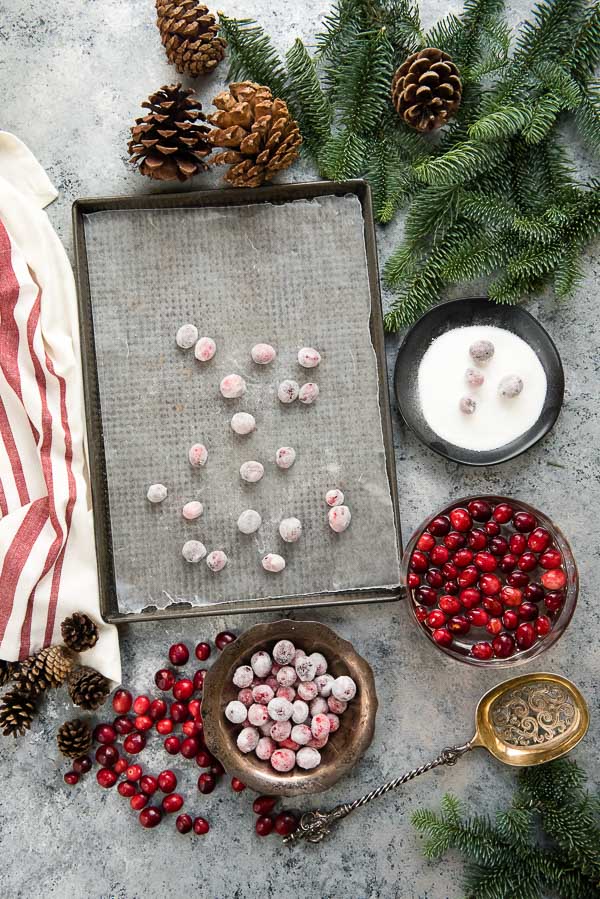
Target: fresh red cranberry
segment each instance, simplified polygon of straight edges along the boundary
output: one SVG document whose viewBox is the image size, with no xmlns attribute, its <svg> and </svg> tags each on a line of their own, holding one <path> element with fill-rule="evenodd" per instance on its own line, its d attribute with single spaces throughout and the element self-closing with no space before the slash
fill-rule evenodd
<svg viewBox="0 0 600 899">
<path fill-rule="evenodd" d="M 257 834 L 262 837 L 267 836 L 271 833 L 273 829 L 274 823 L 272 818 L 268 816 L 260 816 L 257 820 L 255 824 L 255 829 Z"/>
<path fill-rule="evenodd" d="M 481 594 L 480 590 L 474 587 L 462 589 L 459 595 L 460 601 L 464 608 L 469 609 L 474 609 L 481 601 Z"/>
<path fill-rule="evenodd" d="M 93 737 L 94 741 L 103 744 L 111 744 L 115 742 L 117 738 L 117 732 L 112 724 L 102 723 L 96 726 L 93 732 Z"/>
<path fill-rule="evenodd" d="M 135 724 L 133 719 L 129 716 L 123 715 L 125 716 L 120 716 L 114 719 L 113 725 L 118 734 L 122 736 L 125 736 L 130 733 L 135 729 Z"/>
<path fill-rule="evenodd" d="M 181 701 L 185 701 L 192 697 L 194 690 L 194 682 L 188 678 L 185 678 L 176 682 L 173 688 L 173 694 L 176 700 Z"/>
<path fill-rule="evenodd" d="M 491 616 L 496 617 L 500 617 L 504 610 L 502 604 L 498 598 L 490 597 L 484 597 L 482 601 L 482 606 Z"/>
<path fill-rule="evenodd" d="M 499 561 L 499 567 L 501 571 L 508 574 L 514 570 L 517 566 L 518 560 L 518 556 L 512 553 L 506 553 Z"/>
<path fill-rule="evenodd" d="M 496 657 L 501 658 L 508 658 L 515 652 L 515 645 L 513 637 L 507 634 L 500 634 L 492 640 L 492 644 Z"/>
<path fill-rule="evenodd" d="M 157 671 L 154 678 L 156 686 L 163 691 L 167 691 L 171 690 L 175 682 L 175 673 L 168 669 L 162 669 Z"/>
<path fill-rule="evenodd" d="M 133 810 L 138 811 L 142 810 L 147 805 L 149 801 L 149 797 L 141 793 L 136 793 L 130 800 L 130 805 Z"/>
<path fill-rule="evenodd" d="M 167 735 L 173 732 L 174 725 L 173 720 L 169 718 L 164 718 L 156 722 L 156 731 L 162 735 Z"/>
<path fill-rule="evenodd" d="M 186 737 L 182 742 L 180 750 L 181 754 L 188 759 L 194 758 L 199 751 L 200 745 L 198 741 L 195 737 Z"/>
<path fill-rule="evenodd" d="M 182 814 L 177 817 L 176 822 L 176 828 L 179 833 L 185 834 L 189 833 L 192 829 L 193 825 L 193 820 L 189 814 Z"/>
<path fill-rule="evenodd" d="M 193 824 L 194 833 L 197 835 L 204 835 L 209 832 L 210 828 L 209 822 L 205 819 L 201 817 L 195 817 Z"/>
<path fill-rule="evenodd" d="M 495 595 L 501 591 L 502 584 L 499 578 L 494 574 L 483 574 L 479 581 L 479 586 L 482 593 L 487 596 Z"/>
<path fill-rule="evenodd" d="M 540 583 L 531 583 L 524 587 L 523 593 L 524 599 L 531 602 L 540 602 L 544 597 L 544 590 Z"/>
<path fill-rule="evenodd" d="M 81 756 L 74 759 L 72 763 L 72 767 L 74 772 L 78 774 L 84 774 L 90 771 L 92 766 L 92 761 L 89 755 Z"/>
<path fill-rule="evenodd" d="M 417 619 L 420 623 L 423 623 L 427 617 L 428 611 L 425 606 L 420 605 L 416 605 L 414 611 L 415 609 L 415 615 Z"/>
<path fill-rule="evenodd" d="M 461 588 L 472 586 L 478 581 L 480 572 L 474 565 L 469 565 L 461 571 L 457 578 L 457 582 Z"/>
<path fill-rule="evenodd" d="M 505 537 L 501 536 L 496 536 L 491 539 L 489 545 L 489 549 L 492 554 L 496 556 L 503 556 L 508 552 L 509 546 L 508 542 Z"/>
<path fill-rule="evenodd" d="M 115 712 L 119 715 L 125 715 L 130 711 L 133 700 L 132 694 L 128 690 L 120 689 L 114 693 L 112 700 L 112 705 Z"/>
<path fill-rule="evenodd" d="M 484 641 L 474 644 L 471 648 L 471 654 L 477 659 L 486 661 L 492 658 L 493 654 L 493 648 L 490 642 Z"/>
<path fill-rule="evenodd" d="M 172 703 L 170 709 L 170 715 L 172 719 L 175 723 L 181 723 L 187 719 L 188 713 L 187 705 L 182 702 L 177 701 Z"/>
<path fill-rule="evenodd" d="M 555 548 L 550 548 L 542 553 L 539 558 L 539 563 L 541 567 L 547 570 L 558 569 L 562 563 L 562 554 Z"/>
<path fill-rule="evenodd" d="M 463 569 L 470 565 L 473 560 L 473 553 L 469 548 L 465 548 L 457 551 L 454 556 L 454 564 L 459 568 Z"/>
<path fill-rule="evenodd" d="M 422 586 L 417 589 L 416 596 L 420 603 L 427 606 L 435 606 L 437 598 L 437 593 L 434 588 L 427 586 Z"/>
<path fill-rule="evenodd" d="M 520 557 L 518 563 L 518 569 L 524 572 L 529 572 L 533 570 L 537 567 L 538 562 L 536 557 L 534 553 L 530 552 L 524 552 Z"/>
<path fill-rule="evenodd" d="M 189 651 L 187 646 L 183 643 L 177 643 L 170 646 L 168 655 L 170 663 L 176 666 L 183 666 L 189 661 Z"/>
<path fill-rule="evenodd" d="M 174 755 L 178 754 L 180 750 L 181 742 L 179 737 L 174 735 L 166 737 L 163 744 L 165 749 L 168 754 Z"/>
<path fill-rule="evenodd" d="M 549 617 L 545 615 L 540 615 L 535 621 L 534 625 L 536 632 L 539 637 L 542 637 L 548 634 L 552 626 L 551 621 Z"/>
<path fill-rule="evenodd" d="M 495 635 L 499 634 L 502 630 L 502 619 L 495 617 L 491 617 L 486 626 L 486 629 L 490 634 Z"/>
<path fill-rule="evenodd" d="M 528 649 L 536 642 L 536 631 L 534 626 L 530 623 L 526 622 L 527 623 L 521 623 L 516 630 L 515 634 L 515 638 L 517 645 L 520 649 Z"/>
<path fill-rule="evenodd" d="M 123 747 L 128 754 L 137 754 L 145 748 L 146 744 L 146 737 L 143 733 L 137 732 L 133 732 L 126 737 L 123 743 Z"/>
<path fill-rule="evenodd" d="M 190 720 L 185 722 L 182 726 L 182 731 L 185 736 L 192 738 L 200 735 L 203 731 L 203 723 L 199 721 Z"/>
<path fill-rule="evenodd" d="M 150 708 L 151 702 L 150 698 L 145 695 L 141 695 L 135 698 L 133 705 L 133 709 L 136 715 L 143 715 L 147 714 Z"/>
<path fill-rule="evenodd" d="M 556 613 L 562 608 L 564 601 L 564 593 L 561 591 L 552 591 L 547 593 L 544 599 L 544 603 L 547 611 L 550 613 Z"/>
<path fill-rule="evenodd" d="M 410 568 L 414 571 L 419 572 L 425 572 L 428 567 L 428 560 L 426 555 L 420 551 L 417 550 L 412 553 L 410 564 Z"/>
<path fill-rule="evenodd" d="M 97 763 L 103 767 L 112 768 L 119 759 L 119 753 L 117 749 L 113 744 L 100 746 L 96 752 L 95 756 Z"/>
<path fill-rule="evenodd" d="M 217 648 L 221 651 L 229 644 L 235 641 L 236 637 L 232 632 L 226 631 L 218 633 L 215 639 L 215 644 Z"/>
<path fill-rule="evenodd" d="M 463 508 L 452 509 L 449 516 L 452 526 L 456 531 L 465 532 L 469 530 L 472 526 L 472 519 L 468 511 Z"/>
<path fill-rule="evenodd" d="M 536 603 L 524 602 L 517 608 L 517 610 L 519 617 L 522 621 L 531 621 L 538 617 L 539 611 Z"/>
<path fill-rule="evenodd" d="M 508 585 L 517 587 L 522 588 L 528 585 L 530 581 L 529 575 L 523 571 L 519 570 L 517 571 L 513 571 L 506 579 Z"/>
<path fill-rule="evenodd" d="M 519 623 L 519 618 L 518 614 L 515 610 L 509 609 L 504 612 L 502 618 L 502 622 L 504 626 L 507 630 L 515 630 Z"/>
<path fill-rule="evenodd" d="M 173 792 L 177 785 L 177 778 L 173 771 L 166 769 L 159 774 L 157 780 L 158 788 L 165 794 Z"/>
<path fill-rule="evenodd" d="M 152 701 L 148 713 L 149 717 L 155 722 L 165 717 L 167 710 L 167 703 L 162 699 L 156 699 Z"/>
<path fill-rule="evenodd" d="M 101 767 L 96 774 L 96 778 L 99 785 L 104 788 L 111 788 L 117 781 L 117 775 L 111 768 Z"/>
<path fill-rule="evenodd" d="M 429 613 L 426 619 L 427 626 L 433 629 L 441 627 L 445 624 L 447 620 L 447 616 L 443 612 L 437 609 Z"/>
<path fill-rule="evenodd" d="M 122 782 L 117 785 L 117 790 L 121 796 L 131 799 L 135 795 L 137 791 L 135 785 L 127 780 Z"/>
<path fill-rule="evenodd" d="M 433 547 L 430 554 L 430 560 L 433 565 L 438 566 L 443 566 L 449 560 L 450 554 L 448 548 L 442 544 L 438 544 Z"/>
<path fill-rule="evenodd" d="M 494 520 L 500 524 L 505 524 L 510 521 L 513 516 L 513 509 L 508 503 L 500 503 L 494 508 L 493 515 Z"/>
<path fill-rule="evenodd" d="M 298 826 L 298 822 L 296 817 L 290 813 L 282 812 L 275 817 L 274 826 L 276 833 L 282 836 L 286 836 L 292 833 L 294 833 Z"/>
<path fill-rule="evenodd" d="M 430 568 L 425 575 L 425 579 L 430 586 L 436 588 L 440 588 L 444 582 L 444 579 L 441 572 L 439 568 Z"/>
<path fill-rule="evenodd" d="M 126 774 L 127 780 L 134 782 L 139 780 L 142 775 L 143 771 L 142 767 L 138 764 L 134 764 L 127 767 Z"/>
<path fill-rule="evenodd" d="M 201 768 L 208 768 L 212 765 L 213 761 L 213 757 L 208 751 L 204 750 L 200 750 L 196 757 L 196 764 Z"/>
<path fill-rule="evenodd" d="M 501 601 L 506 605 L 512 607 L 519 606 L 522 601 L 523 595 L 522 591 L 516 587 L 506 586 L 501 589 L 500 595 Z"/>
<path fill-rule="evenodd" d="M 209 794 L 214 790 L 216 785 L 216 781 L 214 775 L 208 772 L 204 772 L 199 776 L 198 781 L 198 789 L 201 793 L 205 794 Z"/>
<path fill-rule="evenodd" d="M 513 524 L 516 530 L 523 533 L 527 533 L 533 531 L 537 524 L 536 519 L 532 513 L 521 511 L 514 514 L 513 519 Z"/>
<path fill-rule="evenodd" d="M 113 769 L 117 775 L 121 775 L 121 774 L 125 773 L 129 765 L 129 760 L 126 758 L 119 758 L 115 764 L 114 763 Z"/>
<path fill-rule="evenodd" d="M 242 781 L 235 777 L 233 777 L 231 781 L 231 786 L 233 791 L 238 792 L 242 792 L 246 789 L 246 785 Z"/>
<path fill-rule="evenodd" d="M 261 816 L 268 815 L 274 808 L 278 801 L 276 797 L 261 795 L 254 800 L 253 805 L 253 811 L 256 815 Z"/>
<path fill-rule="evenodd" d="M 451 530 L 451 524 L 449 518 L 443 514 L 434 518 L 431 522 L 428 528 L 428 531 L 435 536 L 444 536 Z"/>
<path fill-rule="evenodd" d="M 467 613 L 467 617 L 472 626 L 477 627 L 485 627 L 490 618 L 488 612 L 482 608 L 472 608 Z"/>
<path fill-rule="evenodd" d="M 474 529 L 469 532 L 467 539 L 468 546 L 473 550 L 477 551 L 485 548 L 489 539 L 483 530 L 479 529 Z"/>
<path fill-rule="evenodd" d="M 135 726 L 137 730 L 142 731 L 147 731 L 151 729 L 154 723 L 152 719 L 149 715 L 138 715 L 135 719 Z"/>
<path fill-rule="evenodd" d="M 162 817 L 162 813 L 160 809 L 152 806 L 149 806 L 141 810 L 139 817 L 140 824 L 145 828 L 153 828 L 160 824 Z"/>
<path fill-rule="evenodd" d="M 461 609 L 461 604 L 458 599 L 454 596 L 444 594 L 440 598 L 438 603 L 441 610 L 450 615 L 458 613 Z"/>
<path fill-rule="evenodd" d="M 475 555 L 474 560 L 475 565 L 482 571 L 489 573 L 494 571 L 497 567 L 498 562 L 494 555 L 490 552 L 479 552 Z"/>
<path fill-rule="evenodd" d="M 80 776 L 78 773 L 73 770 L 65 773 L 64 778 L 64 782 L 70 785 L 75 785 L 79 782 Z"/>
<path fill-rule="evenodd" d="M 443 646 L 450 646 L 453 641 L 453 636 L 451 632 L 445 628 L 441 628 L 433 631 L 432 636 L 435 642 Z"/>
<path fill-rule="evenodd" d="M 527 550 L 527 538 L 524 534 L 516 533 L 509 538 L 509 544 L 510 552 L 518 556 Z"/>
<path fill-rule="evenodd" d="M 424 532 L 419 538 L 416 545 L 417 549 L 423 552 L 428 552 L 434 547 L 436 542 L 434 537 L 428 532 Z"/>
<path fill-rule="evenodd" d="M 455 578 L 458 574 L 458 569 L 453 562 L 448 562 L 443 565 L 442 569 L 442 573 L 445 580 Z"/>
<path fill-rule="evenodd" d="M 535 552 L 543 552 L 549 546 L 551 539 L 550 533 L 544 527 L 537 527 L 530 534 L 527 542 L 528 542 L 528 548 Z"/>
<path fill-rule="evenodd" d="M 157 791 L 158 787 L 158 779 L 152 775 L 143 775 L 140 780 L 139 784 L 142 792 L 147 795 L 153 795 Z"/>
<path fill-rule="evenodd" d="M 211 648 L 209 644 L 205 642 L 201 642 L 196 645 L 195 650 L 195 654 L 197 659 L 201 661 L 206 661 L 210 656 L 211 652 Z"/>
<path fill-rule="evenodd" d="M 458 615 L 451 618 L 448 622 L 447 626 L 449 631 L 454 634 L 463 635 L 467 633 L 470 629 L 470 623 L 467 617 L 463 615 Z"/>
<path fill-rule="evenodd" d="M 210 771 L 215 777 L 219 777 L 225 774 L 225 770 L 222 764 L 216 759 L 211 766 Z"/>
<path fill-rule="evenodd" d="M 452 595 L 459 593 L 459 585 L 457 580 L 453 579 L 449 579 L 444 583 L 443 587 L 444 593 Z"/>
<path fill-rule="evenodd" d="M 553 591 L 562 589 L 565 585 L 567 580 L 566 575 L 563 569 L 552 569 L 544 572 L 540 579 L 543 586 L 547 589 Z"/>
<path fill-rule="evenodd" d="M 489 537 L 493 537 L 499 535 L 501 531 L 500 525 L 494 520 L 490 520 L 484 524 L 484 530 Z"/>
<path fill-rule="evenodd" d="M 407 584 L 409 588 L 414 589 L 420 585 L 421 581 L 420 576 L 413 572 L 409 572 L 407 575 Z"/>
<path fill-rule="evenodd" d="M 165 813 L 170 814 L 180 811 L 183 806 L 184 802 L 183 796 L 178 793 L 171 793 L 164 797 L 161 804 L 162 808 Z"/>
<path fill-rule="evenodd" d="M 455 531 L 452 531 L 443 537 L 443 543 L 449 550 L 454 551 L 463 547 L 466 545 L 466 539 L 465 535 Z"/>
<path fill-rule="evenodd" d="M 468 511 L 473 519 L 477 521 L 486 521 L 490 519 L 492 515 L 492 507 L 486 500 L 480 499 L 470 501 L 467 507 Z"/>
</svg>

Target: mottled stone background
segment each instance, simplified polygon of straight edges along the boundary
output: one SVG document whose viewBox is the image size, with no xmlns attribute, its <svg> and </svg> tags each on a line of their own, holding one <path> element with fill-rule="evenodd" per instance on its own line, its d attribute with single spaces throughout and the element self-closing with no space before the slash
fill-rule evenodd
<svg viewBox="0 0 600 899">
<path fill-rule="evenodd" d="M 456 768 L 433 773 L 343 824 L 335 837 L 322 846 L 284 850 L 277 838 L 255 839 L 249 795 L 234 796 L 226 786 L 195 802 L 195 810 L 211 819 L 212 830 L 207 838 L 180 837 L 170 821 L 150 833 L 141 829 L 117 791 L 100 791 L 92 777 L 73 790 L 61 782 L 65 765 L 59 758 L 52 737 L 69 709 L 63 697 L 52 697 L 30 736 L 0 743 L 0 888 L 5 899 L 184 899 L 319 897 L 438 899 L 461 897 L 461 863 L 454 855 L 439 864 L 426 863 L 408 817 L 417 806 L 436 806 L 445 790 L 452 788 L 474 811 L 494 813 L 514 787 L 514 772 L 481 753 L 466 757 Z M 176 76 L 165 60 L 155 26 L 153 0 L 1 0 L 0 7 L 1 127 L 16 133 L 32 148 L 61 193 L 48 213 L 70 253 L 72 247 L 70 208 L 76 197 L 150 192 L 156 188 L 125 165 L 128 128 L 148 93 Z M 567 634 L 538 666 L 573 677 L 590 701 L 593 727 L 574 755 L 591 773 L 598 756 L 598 614 L 597 609 L 599 481 L 597 255 L 586 258 L 586 279 L 574 298 L 561 304 L 550 299 L 530 304 L 558 344 L 566 369 L 566 401 L 555 431 L 526 456 L 489 470 L 470 470 L 437 458 L 397 424 L 395 437 L 403 528 L 406 538 L 428 512 L 457 495 L 482 491 L 519 496 L 543 509 L 560 524 L 571 541 L 581 570 L 581 594 L 576 614 Z M 352 775 L 321 799 L 325 805 L 347 800 L 437 753 L 440 747 L 470 737 L 475 702 L 499 677 L 447 660 L 416 633 L 405 606 L 386 605 L 321 612 L 318 617 L 352 641 L 374 666 L 381 704 L 375 741 Z M 147 690 L 170 642 L 185 637 L 190 643 L 213 635 L 225 625 L 240 630 L 260 620 L 258 615 L 238 619 L 140 625 L 122 630 L 124 681 L 135 690 Z M 282 50 L 298 35 L 311 38 L 329 7 L 325 0 L 240 0 L 225 6 L 229 15 L 260 18 Z M 379 231 L 380 254 L 384 260 L 402 231 L 399 224 Z M 206 104 L 222 86 L 223 71 L 199 85 Z M 437 0 L 423 0 L 424 18 L 431 21 L 451 7 Z M 511 21 L 516 24 L 530 6 L 525 0 L 508 4 Z M 298 181 L 316 177 L 311 168 L 296 166 L 291 176 Z M 218 173 L 191 184 L 191 188 L 218 184 Z M 397 341 L 388 345 L 391 371 Z M 197 773 L 188 764 L 186 780 Z"/>
</svg>

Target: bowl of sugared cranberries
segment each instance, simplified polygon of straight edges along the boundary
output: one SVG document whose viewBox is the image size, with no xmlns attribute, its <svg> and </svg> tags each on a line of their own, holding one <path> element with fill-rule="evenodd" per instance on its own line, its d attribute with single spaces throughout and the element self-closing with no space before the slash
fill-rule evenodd
<svg viewBox="0 0 600 899">
<path fill-rule="evenodd" d="M 225 648 L 206 676 L 202 707 L 205 743 L 230 774 L 261 794 L 292 796 L 319 792 L 328 789 L 353 767 L 372 742 L 378 704 L 373 673 L 369 665 L 350 644 L 329 628 L 317 622 L 283 620 L 254 626 Z"/>
<path fill-rule="evenodd" d="M 434 645 L 455 659 L 474 665 L 502 668 L 520 664 L 537 657 L 559 638 L 571 620 L 578 596 L 578 572 L 568 541 L 548 517 L 524 502 L 497 496 L 472 496 L 457 500 L 426 520 L 413 535 L 405 551 L 403 573 L 412 613 L 421 630 Z"/>
</svg>

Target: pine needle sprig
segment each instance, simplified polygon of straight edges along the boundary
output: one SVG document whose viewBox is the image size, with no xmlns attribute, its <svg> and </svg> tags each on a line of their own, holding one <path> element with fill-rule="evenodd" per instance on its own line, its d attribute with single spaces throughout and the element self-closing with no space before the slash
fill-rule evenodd
<svg viewBox="0 0 600 899">
<path fill-rule="evenodd" d="M 333 117 L 333 109 L 321 86 L 315 62 L 300 39 L 297 39 L 286 54 L 286 60 L 291 92 L 294 98 L 293 106 L 297 115 L 305 146 L 311 155 L 316 156 L 331 137 L 331 128 Z"/>
<path fill-rule="evenodd" d="M 226 39 L 230 50 L 228 80 L 233 81 L 248 79 L 270 88 L 274 96 L 284 98 L 288 96 L 288 79 L 284 64 L 264 30 L 252 19 L 233 20 L 220 11 L 219 16 L 219 31 Z"/>
</svg>

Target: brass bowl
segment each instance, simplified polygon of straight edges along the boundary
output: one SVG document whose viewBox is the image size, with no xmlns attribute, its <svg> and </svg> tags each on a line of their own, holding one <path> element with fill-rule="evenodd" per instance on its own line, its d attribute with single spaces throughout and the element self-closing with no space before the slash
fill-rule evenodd
<svg viewBox="0 0 600 899">
<path fill-rule="evenodd" d="M 329 628 L 317 622 L 284 620 L 254 626 L 226 647 L 207 673 L 204 686 L 202 708 L 205 741 L 210 752 L 222 763 L 229 775 L 236 777 L 257 792 L 272 795 L 294 796 L 321 792 L 328 789 L 351 769 L 367 749 L 373 738 L 378 703 L 372 669 L 350 644 Z M 254 753 L 244 754 L 236 747 L 238 729 L 225 718 L 224 711 L 229 701 L 236 699 L 239 690 L 232 682 L 233 673 L 238 666 L 248 664 L 252 654 L 262 648 L 271 652 L 275 642 L 287 638 L 307 653 L 320 652 L 327 658 L 330 672 L 335 676 L 348 675 L 354 679 L 358 687 L 356 696 L 340 719 L 340 727 L 321 752 L 323 762 L 315 769 L 306 772 L 297 768 L 287 773 L 276 772 L 268 761 L 259 760 Z"/>
</svg>

